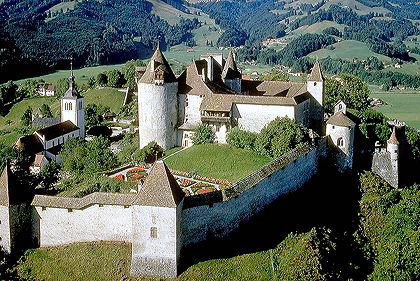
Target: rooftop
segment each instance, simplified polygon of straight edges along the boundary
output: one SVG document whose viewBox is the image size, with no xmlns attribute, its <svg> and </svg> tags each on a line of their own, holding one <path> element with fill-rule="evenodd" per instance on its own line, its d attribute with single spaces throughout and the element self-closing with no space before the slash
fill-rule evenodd
<svg viewBox="0 0 420 281">
<path fill-rule="evenodd" d="M 63 122 L 36 131 L 40 136 L 44 136 L 46 141 L 47 140 L 51 140 L 63 135 L 79 130 L 79 127 L 73 124 L 71 121 L 68 120 Z"/>
<path fill-rule="evenodd" d="M 329 124 L 342 127 L 351 127 L 356 125 L 354 122 L 343 113 L 340 111 L 339 111 L 336 113 L 327 120 L 327 124 Z"/>
</svg>

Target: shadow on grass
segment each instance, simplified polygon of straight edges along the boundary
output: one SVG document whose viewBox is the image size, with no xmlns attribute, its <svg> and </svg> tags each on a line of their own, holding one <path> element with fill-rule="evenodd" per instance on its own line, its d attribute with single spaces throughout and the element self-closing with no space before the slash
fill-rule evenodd
<svg viewBox="0 0 420 281">
<path fill-rule="evenodd" d="M 264 210 L 251 221 L 243 225 L 235 232 L 224 240 L 211 239 L 196 246 L 183 249 L 180 269 L 181 273 L 196 263 L 212 259 L 233 257 L 239 255 L 257 252 L 275 248 L 290 232 L 300 233 L 309 231 L 312 227 L 327 227 L 339 233 L 352 233 L 356 230 L 357 224 L 358 203 L 359 195 L 356 178 L 352 175 L 335 173 L 333 168 L 323 168 L 323 172 L 316 176 L 301 189 L 280 198 Z"/>
</svg>

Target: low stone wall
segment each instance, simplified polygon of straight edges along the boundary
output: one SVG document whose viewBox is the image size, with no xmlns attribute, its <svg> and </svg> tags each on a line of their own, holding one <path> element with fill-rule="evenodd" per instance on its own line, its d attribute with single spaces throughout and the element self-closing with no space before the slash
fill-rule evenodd
<svg viewBox="0 0 420 281">
<path fill-rule="evenodd" d="M 181 225 L 183 246 L 190 246 L 204 241 L 210 238 L 222 238 L 228 235 L 235 230 L 243 223 L 249 220 L 275 200 L 284 195 L 300 188 L 306 183 L 318 172 L 319 162 L 321 159 L 326 157 L 327 151 L 325 138 L 319 141 L 316 145 L 306 145 L 292 151 L 273 161 L 251 175 L 238 182 L 227 190 L 224 195 L 224 201 L 208 205 L 194 206 L 190 205 L 185 207 L 182 213 Z"/>
<path fill-rule="evenodd" d="M 94 193 L 82 198 L 70 198 L 36 195 L 32 203 L 33 207 L 33 240 L 40 246 L 55 246 L 78 242 L 98 241 L 102 240 L 111 241 L 120 241 L 131 242 L 132 234 L 132 209 L 131 205 L 135 196 L 134 194 L 124 194 Z"/>
</svg>

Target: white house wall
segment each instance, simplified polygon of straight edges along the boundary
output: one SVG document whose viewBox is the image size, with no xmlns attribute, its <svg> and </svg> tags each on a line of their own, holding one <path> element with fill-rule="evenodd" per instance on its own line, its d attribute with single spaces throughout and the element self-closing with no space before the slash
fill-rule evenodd
<svg viewBox="0 0 420 281">
<path fill-rule="evenodd" d="M 132 235 L 131 207 L 118 206 L 114 205 L 105 205 L 101 207 L 98 205 L 93 205 L 82 210 L 73 209 L 70 213 L 68 209 L 56 208 L 49 208 L 35 207 L 34 214 L 34 232 L 40 246 L 54 246 L 78 242 L 96 241 L 100 240 L 111 241 L 123 241 L 130 242 Z"/>
<path fill-rule="evenodd" d="M 245 104 L 234 104 L 232 112 L 234 120 L 236 120 L 239 127 L 244 130 L 254 132 L 260 132 L 263 127 L 268 123 L 278 117 L 287 117 L 291 119 L 295 118 L 294 106 L 263 105 Z"/>
</svg>

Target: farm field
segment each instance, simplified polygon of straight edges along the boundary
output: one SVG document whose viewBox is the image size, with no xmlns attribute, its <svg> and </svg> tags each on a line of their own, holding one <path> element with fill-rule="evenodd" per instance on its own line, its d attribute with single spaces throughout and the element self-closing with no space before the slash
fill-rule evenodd
<svg viewBox="0 0 420 281">
<path fill-rule="evenodd" d="M 380 99 L 386 102 L 387 104 L 376 109 L 384 114 L 390 118 L 396 118 L 407 123 L 408 125 L 420 130 L 420 94 L 396 93 L 391 94 L 381 93 L 377 93 L 375 94 L 371 94 L 372 97 Z"/>
<path fill-rule="evenodd" d="M 165 159 L 165 162 L 169 168 L 174 170 L 193 173 L 206 177 L 224 179 L 231 181 L 236 181 L 250 174 L 264 165 L 270 162 L 271 158 L 260 155 L 252 151 L 244 149 L 233 148 L 228 145 L 204 144 L 206 145 L 196 145 L 184 150 Z"/>
</svg>

